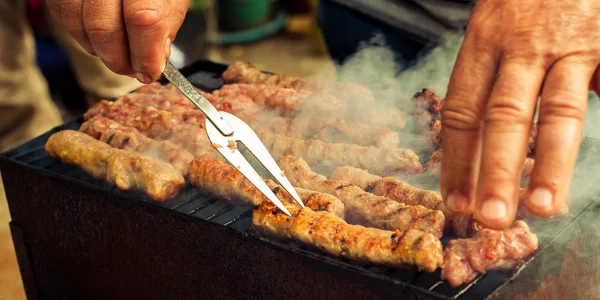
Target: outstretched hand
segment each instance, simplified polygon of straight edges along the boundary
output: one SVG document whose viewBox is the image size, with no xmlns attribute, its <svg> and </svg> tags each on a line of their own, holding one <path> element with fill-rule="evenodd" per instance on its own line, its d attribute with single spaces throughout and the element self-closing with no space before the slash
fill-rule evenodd
<svg viewBox="0 0 600 300">
<path fill-rule="evenodd" d="M 582 137 L 583 120 L 587 109 L 588 90 L 600 87 L 597 69 L 600 63 L 600 0 L 530 0 L 479 0 L 474 10 L 451 78 L 442 116 L 444 125 L 442 142 L 444 151 L 442 159 L 441 192 L 447 206 L 455 213 L 474 213 L 476 220 L 489 228 L 501 229 L 511 225 L 517 212 L 519 180 L 537 102 L 540 95 L 538 133 L 536 143 L 536 160 L 524 205 L 530 213 L 540 216 L 552 216 L 565 203 L 574 166 Z"/>
<path fill-rule="evenodd" d="M 67 30 L 89 54 L 98 56 L 106 65 L 110 69 L 116 73 L 136 77 L 141 83 L 149 83 L 159 77 L 170 54 L 170 46 L 183 22 L 189 6 L 190 0 L 47 0 L 51 15 L 59 23 L 65 26 Z"/>
</svg>

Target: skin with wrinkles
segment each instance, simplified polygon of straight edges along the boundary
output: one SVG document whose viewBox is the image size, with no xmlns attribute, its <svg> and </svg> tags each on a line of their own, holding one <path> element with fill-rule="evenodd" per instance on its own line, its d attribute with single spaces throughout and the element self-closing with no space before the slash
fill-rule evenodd
<svg viewBox="0 0 600 300">
<path fill-rule="evenodd" d="M 441 190 L 448 207 L 455 213 L 474 212 L 477 221 L 489 228 L 500 229 L 508 227 L 514 219 L 517 212 L 519 177 L 527 151 L 527 146 L 538 96 L 541 96 L 537 128 L 535 156 L 536 161 L 529 183 L 529 195 L 523 204 L 531 213 L 540 216 L 554 215 L 564 204 L 582 135 L 582 125 L 586 110 L 589 88 L 599 91 L 597 68 L 600 62 L 600 18 L 600 2 L 593 0 L 556 0 L 552 1 L 488 0 L 478 2 L 473 12 L 450 82 L 442 114 L 442 147 Z"/>
<path fill-rule="evenodd" d="M 52 17 L 69 32 L 87 52 L 100 58 L 114 73 L 136 77 L 143 83 L 149 83 L 159 77 L 170 54 L 170 46 L 183 22 L 189 6 L 190 0 L 46 0 Z"/>
</svg>

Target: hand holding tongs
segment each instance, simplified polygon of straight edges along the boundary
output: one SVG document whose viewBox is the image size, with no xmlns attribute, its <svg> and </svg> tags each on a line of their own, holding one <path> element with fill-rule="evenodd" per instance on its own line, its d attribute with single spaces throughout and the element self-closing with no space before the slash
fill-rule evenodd
<svg viewBox="0 0 600 300">
<path fill-rule="evenodd" d="M 255 133 L 245 122 L 231 114 L 224 112 L 220 112 L 200 93 L 193 86 L 168 60 L 162 74 L 176 87 L 197 107 L 205 114 L 207 118 L 205 122 L 206 132 L 214 148 L 218 151 L 260 191 L 281 210 L 289 216 L 291 215 L 259 175 L 243 156 L 237 148 L 237 141 L 242 142 L 258 160 L 271 174 L 279 183 L 294 199 L 300 206 L 304 207 L 303 203 L 295 190 L 266 148 Z"/>
</svg>

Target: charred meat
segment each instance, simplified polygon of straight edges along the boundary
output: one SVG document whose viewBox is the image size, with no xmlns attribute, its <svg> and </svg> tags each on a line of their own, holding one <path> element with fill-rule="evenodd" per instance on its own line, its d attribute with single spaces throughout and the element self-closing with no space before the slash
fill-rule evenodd
<svg viewBox="0 0 600 300">
<path fill-rule="evenodd" d="M 189 173 L 190 182 L 201 191 L 211 197 L 222 199 L 235 203 L 252 206 L 256 206 L 263 202 L 270 202 L 260 191 L 237 170 L 232 166 L 209 155 L 205 155 L 193 161 L 190 166 Z M 343 216 L 344 207 L 340 200 L 330 195 L 325 194 L 302 189 L 296 189 L 304 204 L 314 210 L 326 211 L 339 216 Z M 267 181 L 268 185 L 276 194 L 279 198 L 294 204 L 294 201 L 286 191 L 272 181 Z"/>
<path fill-rule="evenodd" d="M 417 230 L 391 231 L 348 224 L 342 219 L 332 214 L 325 212 L 316 212 L 309 208 L 302 209 L 298 206 L 285 204 L 293 217 L 289 217 L 280 211 L 269 201 L 265 201 L 253 211 L 253 227 L 258 231 L 265 234 L 283 239 L 297 241 L 316 248 L 333 256 L 342 256 L 354 260 L 395 267 L 413 266 L 423 271 L 433 272 L 442 264 L 442 244 L 434 235 Z"/>
<path fill-rule="evenodd" d="M 442 236 L 445 220 L 442 212 L 417 205 L 408 205 L 366 192 L 360 188 L 344 181 L 330 180 L 321 175 L 314 173 L 302 158 L 291 156 L 286 156 L 278 163 L 292 184 L 303 188 L 307 188 L 334 195 L 344 203 L 346 220 L 351 223 L 388 230 L 402 230 L 415 229 L 431 233 L 438 237 Z"/>
</svg>

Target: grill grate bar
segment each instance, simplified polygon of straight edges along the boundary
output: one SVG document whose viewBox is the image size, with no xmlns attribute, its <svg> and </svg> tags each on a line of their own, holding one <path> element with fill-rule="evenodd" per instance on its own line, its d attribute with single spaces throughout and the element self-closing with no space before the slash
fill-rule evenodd
<svg viewBox="0 0 600 300">
<path fill-rule="evenodd" d="M 192 203 L 190 202 L 197 200 L 194 198 L 190 198 L 192 197 L 188 198 L 188 199 L 178 203 L 169 209 L 176 210 L 180 207 L 187 204 Z"/>
<path fill-rule="evenodd" d="M 45 145 L 42 145 L 37 147 L 27 150 L 24 152 L 18 154 L 13 157 L 14 160 L 23 161 L 21 162 L 27 163 L 32 159 L 30 158 L 25 158 L 34 154 L 39 155 L 44 155 L 46 154 L 45 149 Z M 40 152 L 40 154 L 36 153 Z"/>
<path fill-rule="evenodd" d="M 215 199 L 209 199 L 209 200 L 202 203 L 202 204 L 187 212 L 187 214 L 194 214 L 199 211 L 203 209 L 204 209 L 212 204 L 213 204 L 219 200 Z"/>
<path fill-rule="evenodd" d="M 229 215 L 233 215 L 233 218 L 229 218 L 225 220 L 220 221 L 218 217 L 214 219 L 213 220 L 213 221 L 228 227 L 240 220 L 247 217 L 251 217 L 252 215 L 252 208 L 248 208 L 244 207 L 234 206 L 232 210 L 229 213 Z"/>
<path fill-rule="evenodd" d="M 431 287 L 427 290 L 432 291 L 440 285 L 444 283 L 444 281 L 439 281 L 437 282 L 431 286 Z"/>
<path fill-rule="evenodd" d="M 223 208 L 219 211 L 210 216 L 206 217 L 206 220 L 211 220 L 227 212 L 231 211 L 234 207 L 233 205 L 230 205 Z"/>
</svg>

